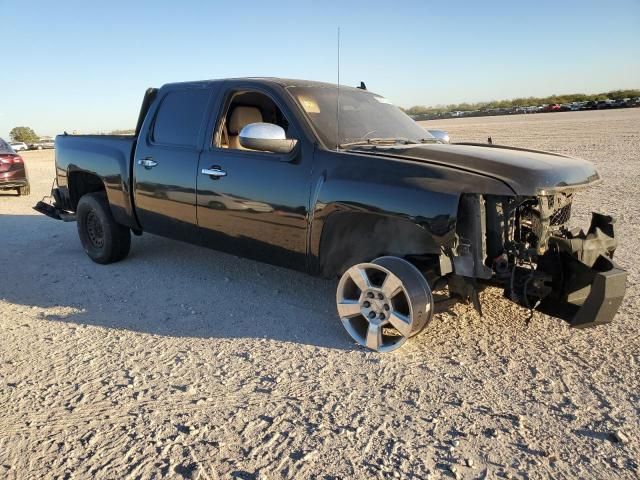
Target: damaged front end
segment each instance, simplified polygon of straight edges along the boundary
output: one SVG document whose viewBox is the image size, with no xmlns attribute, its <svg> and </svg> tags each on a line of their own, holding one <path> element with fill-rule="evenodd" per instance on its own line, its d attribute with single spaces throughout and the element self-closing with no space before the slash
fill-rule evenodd
<svg viewBox="0 0 640 480">
<path fill-rule="evenodd" d="M 611 322 L 623 299 L 627 273 L 612 262 L 617 243 L 614 234 L 614 221 L 612 217 L 593 212 L 589 230 L 569 229 L 573 196 L 573 190 L 548 192 L 534 197 L 504 197 L 488 195 L 463 195 L 460 202 L 455 245 L 446 253 L 451 262 L 449 289 L 452 294 L 473 299 L 476 307 L 480 308 L 477 292 L 482 284 L 503 287 L 505 296 L 519 305 L 565 320 L 573 327 L 586 327 Z"/>
</svg>

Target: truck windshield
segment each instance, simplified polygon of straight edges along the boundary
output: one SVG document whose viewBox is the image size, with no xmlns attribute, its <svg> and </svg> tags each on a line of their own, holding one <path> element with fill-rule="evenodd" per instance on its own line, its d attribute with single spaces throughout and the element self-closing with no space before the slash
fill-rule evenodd
<svg viewBox="0 0 640 480">
<path fill-rule="evenodd" d="M 437 141 L 431 135 L 397 107 L 393 105 L 385 98 L 367 91 L 350 88 L 341 88 L 339 102 L 339 119 L 337 115 L 338 107 L 338 90 L 336 86 L 328 85 L 316 85 L 312 86 L 292 86 L 287 88 L 310 120 L 321 141 L 329 148 L 334 149 L 366 144 L 423 143 Z"/>
</svg>

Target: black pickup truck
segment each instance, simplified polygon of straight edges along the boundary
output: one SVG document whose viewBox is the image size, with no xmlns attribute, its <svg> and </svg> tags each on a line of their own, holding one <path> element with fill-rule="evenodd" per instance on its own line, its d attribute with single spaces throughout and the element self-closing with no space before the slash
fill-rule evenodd
<svg viewBox="0 0 640 480">
<path fill-rule="evenodd" d="M 56 219 L 76 220 L 81 244 L 95 263 L 115 263 L 128 255 L 132 234 L 152 233 L 323 276 L 338 277 L 337 310 L 343 326 L 358 343 L 376 351 L 391 351 L 428 325 L 438 301 L 466 300 L 481 310 L 478 292 L 486 286 L 502 287 L 507 298 L 521 305 L 566 320 L 571 326 L 582 327 L 611 322 L 625 293 L 626 273 L 612 262 L 615 245 L 612 217 L 595 213 L 587 231 L 568 228 L 573 200 L 578 192 L 601 180 L 592 163 L 558 154 L 487 144 L 447 143 L 425 130 L 381 96 L 362 89 L 308 81 L 267 78 L 249 78 L 169 84 L 146 92 L 134 136 L 60 135 L 55 140 L 57 186 L 52 191 L 53 204 L 39 203 L 35 209 Z"/>
</svg>

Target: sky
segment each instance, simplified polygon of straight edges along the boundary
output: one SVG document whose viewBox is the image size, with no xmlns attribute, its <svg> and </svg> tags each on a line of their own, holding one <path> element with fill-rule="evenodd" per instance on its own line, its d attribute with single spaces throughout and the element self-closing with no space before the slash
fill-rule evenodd
<svg viewBox="0 0 640 480">
<path fill-rule="evenodd" d="M 306 1 L 150 1 L 0 0 L 0 46 L 4 66 L 0 79 L 0 137 L 7 139 L 13 126 L 30 126 L 40 135 L 54 135 L 65 130 L 87 132 L 134 128 L 144 89 L 169 82 L 245 76 L 275 76 L 337 82 L 337 28 L 341 31 L 340 84 L 357 86 L 363 80 L 371 91 L 384 95 L 398 106 L 432 105 L 578 92 L 591 93 L 624 88 L 640 88 L 640 0 L 484 1 Z"/>
</svg>

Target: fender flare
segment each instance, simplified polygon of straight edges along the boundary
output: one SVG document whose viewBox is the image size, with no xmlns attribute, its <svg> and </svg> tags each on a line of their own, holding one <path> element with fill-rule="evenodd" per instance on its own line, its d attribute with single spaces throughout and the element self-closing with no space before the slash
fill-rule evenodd
<svg viewBox="0 0 640 480">
<path fill-rule="evenodd" d="M 441 245 L 453 240 L 455 223 L 447 222 L 447 230 L 443 236 L 436 236 L 425 227 L 412 219 L 386 214 L 362 211 L 337 205 L 335 210 L 323 219 L 317 251 L 312 257 L 315 261 L 315 269 L 321 276 L 329 278 L 340 274 L 353 264 L 365 262 L 386 255 L 401 257 L 430 255 L 437 256 L 441 253 Z"/>
</svg>

